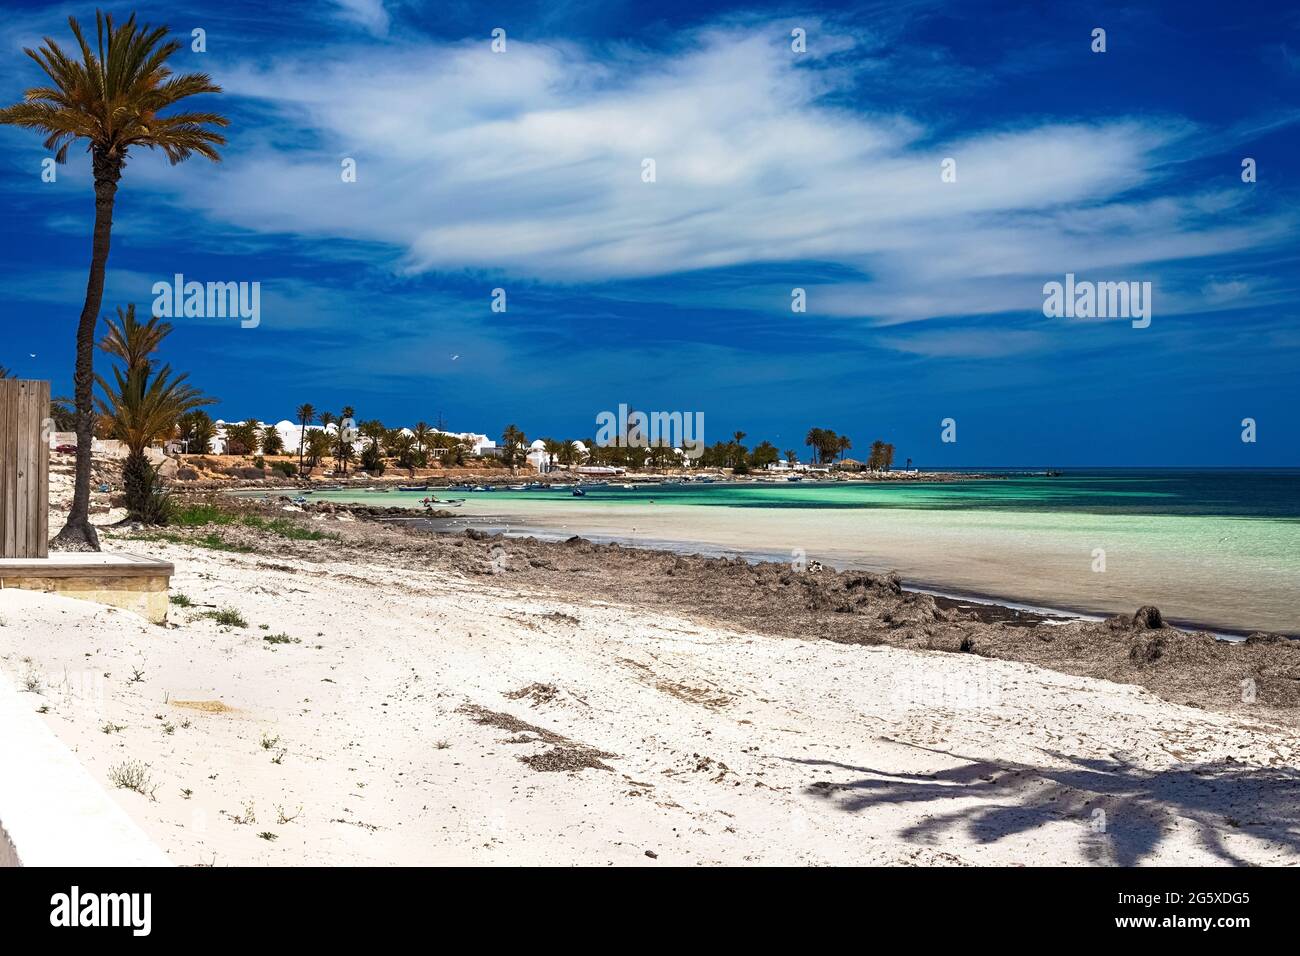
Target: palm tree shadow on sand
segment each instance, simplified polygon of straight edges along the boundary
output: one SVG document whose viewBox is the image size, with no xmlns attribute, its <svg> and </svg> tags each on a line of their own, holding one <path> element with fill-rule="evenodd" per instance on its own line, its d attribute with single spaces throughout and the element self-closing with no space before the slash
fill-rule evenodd
<svg viewBox="0 0 1300 956">
<path fill-rule="evenodd" d="M 931 773 L 891 773 L 829 761 L 783 758 L 792 763 L 845 770 L 865 775 L 847 783 L 817 781 L 803 792 L 832 801 L 844 812 L 863 813 L 885 804 L 948 804 L 954 808 L 935 813 L 901 831 L 900 836 L 917 843 L 931 844 L 946 833 L 960 829 L 977 842 L 987 845 L 1061 821 L 1077 821 L 1085 858 L 1092 863 L 1127 866 L 1144 863 L 1174 826 L 1194 828 L 1196 842 L 1227 864 L 1250 865 L 1227 847 L 1224 838 L 1227 833 L 1243 834 L 1300 858 L 1300 772 L 1291 767 L 1267 768 L 1247 767 L 1232 760 L 1186 764 L 1151 772 L 1117 758 L 1085 759 L 1044 751 L 1064 766 L 1042 767 L 1006 761 L 986 762 L 893 740 L 897 744 L 966 762 L 960 766 Z"/>
</svg>

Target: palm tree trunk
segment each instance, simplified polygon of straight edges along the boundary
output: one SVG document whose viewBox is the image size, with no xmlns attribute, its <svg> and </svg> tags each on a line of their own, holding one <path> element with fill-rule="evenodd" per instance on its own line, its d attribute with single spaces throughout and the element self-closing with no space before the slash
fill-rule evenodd
<svg viewBox="0 0 1300 956">
<path fill-rule="evenodd" d="M 95 214 L 91 263 L 84 302 L 78 325 L 74 381 L 77 445 L 73 502 L 64 526 L 53 541 L 55 547 L 65 550 L 100 550 L 98 536 L 88 517 L 91 474 L 91 447 L 93 439 L 93 355 L 95 331 L 102 300 L 107 258 L 109 253 L 115 195 L 123 164 L 119 156 L 95 149 L 92 157 L 95 197 Z"/>
</svg>

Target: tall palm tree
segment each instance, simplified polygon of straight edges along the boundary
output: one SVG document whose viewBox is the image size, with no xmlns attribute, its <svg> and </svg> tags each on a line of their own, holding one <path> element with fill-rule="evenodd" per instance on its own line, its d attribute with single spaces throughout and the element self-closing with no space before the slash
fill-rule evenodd
<svg viewBox="0 0 1300 956">
<path fill-rule="evenodd" d="M 45 133 L 44 147 L 54 151 L 56 162 L 65 163 L 69 145 L 83 138 L 91 155 L 95 200 L 92 254 L 84 302 L 78 324 L 74 389 L 77 418 L 77 450 L 74 494 L 69 516 L 54 542 L 64 547 L 99 550 L 98 535 L 88 520 L 93 419 L 93 353 L 96 321 L 102 301 L 115 197 L 131 146 L 161 149 L 174 166 L 196 153 L 217 163 L 224 138 L 212 128 L 228 126 L 227 118 L 212 112 L 182 112 L 163 117 L 158 113 L 193 95 L 222 92 L 206 73 L 174 74 L 165 61 L 183 46 L 177 40 L 165 40 L 167 28 L 137 25 L 134 14 L 121 24 L 96 11 L 97 52 L 88 43 L 77 20 L 69 17 L 69 24 L 80 51 L 80 60 L 68 55 L 54 40 L 46 37 L 40 49 L 23 51 L 48 75 L 51 85 L 27 89 L 22 102 L 0 110 L 0 124 L 15 125 Z"/>
<path fill-rule="evenodd" d="M 314 422 L 316 414 L 314 407 L 309 403 L 305 403 L 296 408 L 296 415 L 300 425 L 299 460 L 299 470 L 301 471 L 303 467 L 303 459 L 304 443 L 307 426 Z"/>
<path fill-rule="evenodd" d="M 811 447 L 814 452 L 814 463 L 820 462 L 820 450 L 824 442 L 825 431 L 817 426 L 809 430 L 805 439 L 805 445 Z"/>
</svg>

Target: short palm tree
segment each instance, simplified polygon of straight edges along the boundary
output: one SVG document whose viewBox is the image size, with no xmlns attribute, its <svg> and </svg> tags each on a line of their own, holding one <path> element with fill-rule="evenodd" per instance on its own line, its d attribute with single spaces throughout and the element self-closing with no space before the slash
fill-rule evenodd
<svg viewBox="0 0 1300 956">
<path fill-rule="evenodd" d="M 203 397 L 197 389 L 187 384 L 185 373 L 174 376 L 169 366 L 164 366 L 155 375 L 149 361 L 128 370 L 113 367 L 115 381 L 112 386 L 101 377 L 96 377 L 105 396 L 98 401 L 100 413 L 108 425 L 110 434 L 127 446 L 128 454 L 123 467 L 125 502 L 129 518 L 155 523 L 161 518 L 151 506 L 155 484 L 154 471 L 144 451 L 156 441 L 172 434 L 180 417 L 203 405 L 211 404 L 216 400 Z"/>
<path fill-rule="evenodd" d="M 76 19 L 68 18 L 81 58 L 68 55 L 53 39 L 46 38 L 39 50 L 24 49 L 50 79 L 50 85 L 26 89 L 24 101 L 0 110 L 0 123 L 33 129 L 46 134 L 44 144 L 62 164 L 73 141 L 84 138 L 91 156 L 95 196 L 92 254 L 85 297 L 78 325 L 74 389 L 77 418 L 77 450 L 74 495 L 68 519 L 54 541 L 63 547 L 98 550 L 98 536 L 88 519 L 93 421 L 93 353 L 96 322 L 102 300 L 116 191 L 131 146 L 161 149 L 173 166 L 195 154 L 219 161 L 218 147 L 226 142 L 213 128 L 228 126 L 227 118 L 212 112 L 160 113 L 192 95 L 221 92 L 206 73 L 174 74 L 166 61 L 183 46 L 177 40 L 165 40 L 167 28 L 136 24 L 135 15 L 118 25 L 111 16 L 96 12 L 97 49 L 92 49 Z"/>
<path fill-rule="evenodd" d="M 306 450 L 308 464 L 314 468 L 321 460 L 329 454 L 331 448 L 332 440 L 327 432 L 322 429 L 310 431 L 307 437 Z"/>
<path fill-rule="evenodd" d="M 226 447 L 225 454 L 230 455 L 251 455 L 256 454 L 260 446 L 261 430 L 258 422 L 251 420 L 243 422 L 230 423 L 225 426 Z"/>
<path fill-rule="evenodd" d="M 274 425 L 266 424 L 259 430 L 259 439 L 263 455 L 284 455 L 284 448 L 283 439 Z"/>
</svg>

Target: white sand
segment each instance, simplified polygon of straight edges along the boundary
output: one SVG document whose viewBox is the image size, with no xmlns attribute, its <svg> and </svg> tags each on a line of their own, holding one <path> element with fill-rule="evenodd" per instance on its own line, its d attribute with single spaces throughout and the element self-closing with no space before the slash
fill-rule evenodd
<svg viewBox="0 0 1300 956">
<path fill-rule="evenodd" d="M 42 676 L 46 692 L 25 696 L 100 782 L 125 759 L 145 760 L 156 788 L 152 798 L 115 788 L 115 798 L 179 864 L 388 863 L 778 864 L 1297 863 L 1297 791 L 1274 780 L 1300 753 L 1295 733 L 1166 703 L 1139 689 L 968 656 L 799 641 L 702 627 L 670 616 L 596 602 L 579 604 L 497 588 L 499 578 L 456 579 L 356 564 L 331 566 L 162 545 L 148 552 L 176 562 L 174 589 L 202 605 L 238 609 L 250 626 L 232 629 L 174 607 L 174 626 L 154 627 L 126 611 L 13 589 L 0 591 L 0 666 L 18 683 L 29 669 Z M 457 712 L 466 703 L 501 711 L 610 754 L 607 769 L 538 773 L 517 758 L 550 750 Z M 545 704 L 504 695 L 536 682 L 555 684 L 559 695 Z M 1229 758 L 1246 773 L 1216 778 L 1195 767 Z M 234 711 L 208 714 L 176 703 L 219 699 Z M 272 646 L 263 638 L 281 631 L 302 642 Z"/>
</svg>

